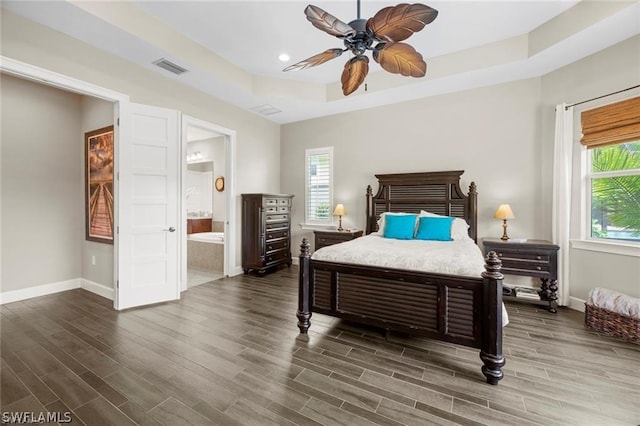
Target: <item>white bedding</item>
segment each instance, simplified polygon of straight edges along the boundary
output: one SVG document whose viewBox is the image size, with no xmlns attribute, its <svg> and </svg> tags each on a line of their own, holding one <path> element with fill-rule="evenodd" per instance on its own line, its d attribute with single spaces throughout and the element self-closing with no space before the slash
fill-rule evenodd
<svg viewBox="0 0 640 426">
<path fill-rule="evenodd" d="M 472 239 L 452 241 L 401 240 L 386 238 L 375 235 L 367 235 L 347 242 L 321 248 L 312 255 L 313 259 L 345 263 L 429 272 L 476 277 L 480 277 L 484 269 L 484 258 L 479 248 Z"/>
<path fill-rule="evenodd" d="M 401 240 L 386 238 L 378 235 L 367 235 L 347 242 L 324 247 L 313 253 L 312 259 L 317 260 L 382 267 L 474 277 L 478 278 L 485 269 L 482 252 L 472 239 L 453 241 Z M 508 315 L 503 303 L 502 310 L 503 326 L 508 325 Z"/>
</svg>

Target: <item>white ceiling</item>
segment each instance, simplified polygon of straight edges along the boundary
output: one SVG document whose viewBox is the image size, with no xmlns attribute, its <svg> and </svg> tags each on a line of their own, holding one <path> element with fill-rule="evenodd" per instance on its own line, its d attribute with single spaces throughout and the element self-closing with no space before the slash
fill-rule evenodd
<svg viewBox="0 0 640 426">
<path fill-rule="evenodd" d="M 2 1 L 3 8 L 64 33 L 172 79 L 197 88 L 247 110 L 269 104 L 281 111 L 265 117 L 279 123 L 285 123 L 541 75 L 640 33 L 640 5 L 638 1 L 580 3 L 576 0 L 530 1 L 423 1 L 440 12 L 437 19 L 407 40 L 425 59 L 428 65 L 426 77 L 419 79 L 388 74 L 371 60 L 366 93 L 363 87 L 346 98 L 340 91 L 340 76 L 348 54 L 327 63 L 307 70 L 283 73 L 284 67 L 330 48 L 342 47 L 341 41 L 315 28 L 307 21 L 303 12 L 307 1 L 140 1 L 130 2 Z M 356 18 L 356 0 L 311 2 L 346 22 Z M 177 77 L 151 64 L 162 56 L 190 71 Z M 400 2 L 362 0 L 362 18 L 371 17 L 380 9 Z M 288 53 L 292 59 L 285 64 L 277 59 L 281 53 Z"/>
</svg>

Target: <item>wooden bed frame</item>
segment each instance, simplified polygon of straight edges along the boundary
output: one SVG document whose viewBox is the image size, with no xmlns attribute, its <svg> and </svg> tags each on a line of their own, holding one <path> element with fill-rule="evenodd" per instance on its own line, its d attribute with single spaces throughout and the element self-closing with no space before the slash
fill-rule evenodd
<svg viewBox="0 0 640 426">
<path fill-rule="evenodd" d="M 489 384 L 496 385 L 503 376 L 502 368 L 505 362 L 502 352 L 502 285 L 501 262 L 494 252 L 488 253 L 483 274 L 478 278 L 322 261 L 311 259 L 309 241 L 304 237 L 301 247 L 299 273 L 299 304 L 297 313 L 299 332 L 306 334 L 310 325 L 312 311 L 394 331 L 416 334 L 480 349 L 480 357 L 483 363 L 482 372 Z M 376 175 L 380 185 L 377 194 L 372 196 L 371 186 L 367 187 L 367 210 L 366 234 L 377 231 L 377 222 L 382 212 L 403 212 L 418 213 L 422 210 L 465 219 L 470 226 L 469 235 L 477 242 L 477 195 L 475 183 L 470 184 L 468 196 L 461 191 L 459 181 L 463 171 L 412 173 Z"/>
</svg>

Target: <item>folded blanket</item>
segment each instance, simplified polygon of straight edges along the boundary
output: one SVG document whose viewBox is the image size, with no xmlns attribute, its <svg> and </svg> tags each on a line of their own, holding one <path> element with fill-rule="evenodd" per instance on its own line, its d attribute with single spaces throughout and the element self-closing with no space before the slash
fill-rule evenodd
<svg viewBox="0 0 640 426">
<path fill-rule="evenodd" d="M 640 298 L 634 298 L 621 293 L 602 288 L 595 288 L 590 291 L 587 303 L 591 305 L 634 318 L 640 319 Z"/>
</svg>

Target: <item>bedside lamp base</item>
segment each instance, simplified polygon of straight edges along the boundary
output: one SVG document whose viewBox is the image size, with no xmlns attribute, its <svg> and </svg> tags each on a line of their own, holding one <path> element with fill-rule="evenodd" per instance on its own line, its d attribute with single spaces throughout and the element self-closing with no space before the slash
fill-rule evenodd
<svg viewBox="0 0 640 426">
<path fill-rule="evenodd" d="M 505 241 L 509 240 L 509 238 L 507 234 L 507 220 L 505 219 L 503 219 L 503 235 L 501 238 L 501 240 Z"/>
</svg>

